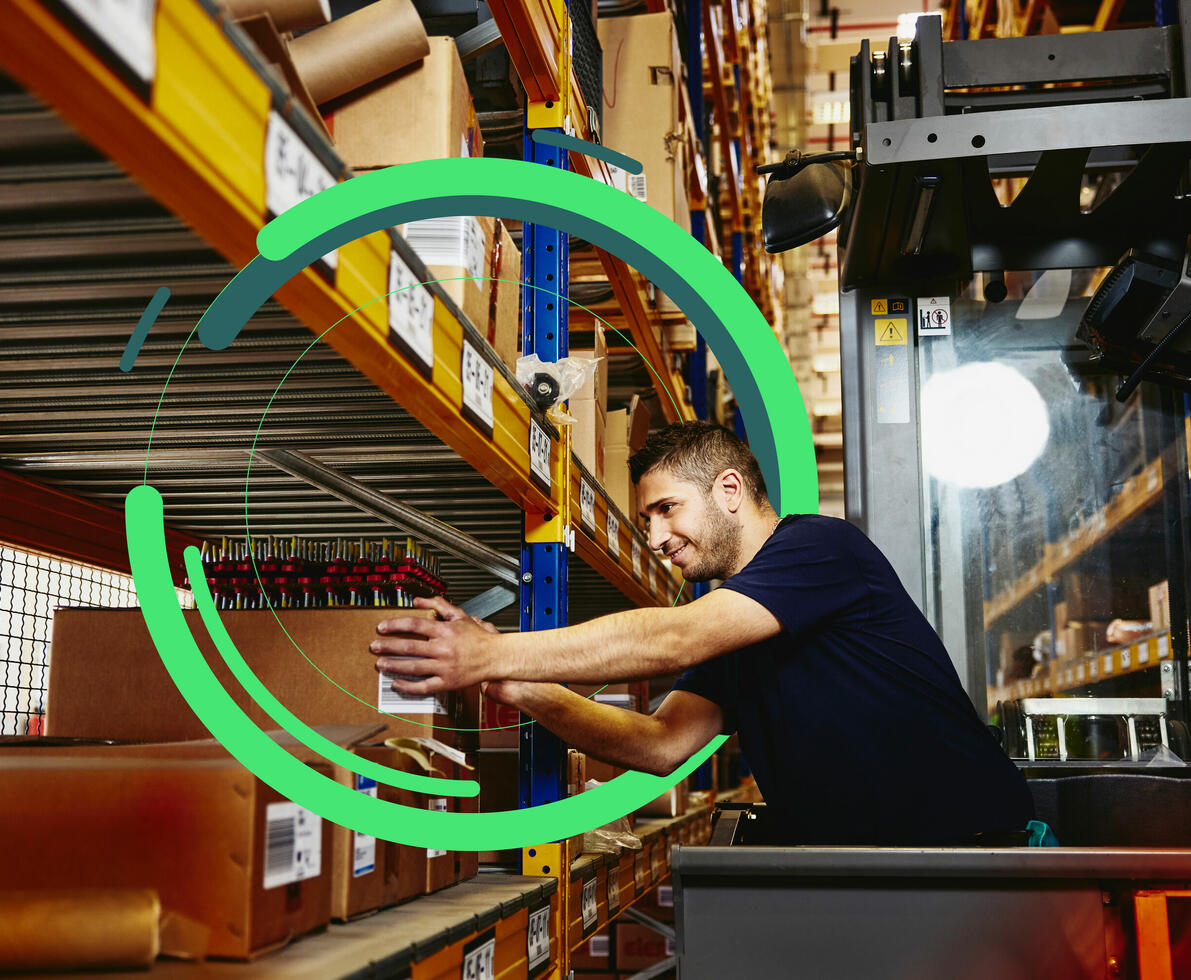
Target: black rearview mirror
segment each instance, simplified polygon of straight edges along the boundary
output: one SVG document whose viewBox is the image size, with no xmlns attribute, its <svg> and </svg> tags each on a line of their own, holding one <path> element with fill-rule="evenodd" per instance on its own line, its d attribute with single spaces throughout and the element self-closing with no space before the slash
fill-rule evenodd
<svg viewBox="0 0 1191 980">
<path fill-rule="evenodd" d="M 777 253 L 806 244 L 828 233 L 839 225 L 851 195 L 851 168 L 843 162 L 833 161 L 805 166 L 791 177 L 780 179 L 780 173 L 776 173 L 767 181 L 762 210 L 762 224 L 764 245 L 767 252 Z"/>
</svg>

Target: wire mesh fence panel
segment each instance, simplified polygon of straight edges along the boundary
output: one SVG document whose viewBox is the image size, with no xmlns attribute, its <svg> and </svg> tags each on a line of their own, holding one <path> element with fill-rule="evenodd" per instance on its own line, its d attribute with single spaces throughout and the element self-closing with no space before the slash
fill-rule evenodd
<svg viewBox="0 0 1191 980">
<path fill-rule="evenodd" d="M 0 545 L 0 646 L 4 653 L 0 662 L 0 735 L 41 734 L 43 730 L 53 613 L 57 607 L 134 607 L 138 605 L 132 577 L 105 569 Z M 177 590 L 183 607 L 193 606 L 189 591 Z"/>
</svg>

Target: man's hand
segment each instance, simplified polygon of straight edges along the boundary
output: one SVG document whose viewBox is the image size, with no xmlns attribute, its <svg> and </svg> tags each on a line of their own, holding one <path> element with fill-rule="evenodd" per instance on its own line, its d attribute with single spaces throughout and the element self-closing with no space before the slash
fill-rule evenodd
<svg viewBox="0 0 1191 980">
<path fill-rule="evenodd" d="M 392 689 L 405 694 L 422 695 L 460 689 L 489 678 L 492 660 L 492 636 L 500 634 L 492 624 L 470 616 L 441 597 L 414 600 L 417 608 L 435 610 L 439 620 L 410 617 L 396 617 L 378 623 L 377 632 L 381 636 L 370 645 L 371 652 L 383 655 L 374 664 L 378 671 L 426 678 L 422 680 L 393 679 Z"/>
</svg>

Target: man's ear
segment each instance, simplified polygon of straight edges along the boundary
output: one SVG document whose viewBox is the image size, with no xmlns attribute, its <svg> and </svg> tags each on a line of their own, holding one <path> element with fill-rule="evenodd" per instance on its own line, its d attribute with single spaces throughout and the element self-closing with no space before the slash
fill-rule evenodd
<svg viewBox="0 0 1191 980">
<path fill-rule="evenodd" d="M 716 476 L 715 485 L 721 496 L 725 507 L 731 514 L 737 514 L 743 505 L 746 494 L 745 484 L 740 473 L 734 469 L 726 469 Z"/>
</svg>

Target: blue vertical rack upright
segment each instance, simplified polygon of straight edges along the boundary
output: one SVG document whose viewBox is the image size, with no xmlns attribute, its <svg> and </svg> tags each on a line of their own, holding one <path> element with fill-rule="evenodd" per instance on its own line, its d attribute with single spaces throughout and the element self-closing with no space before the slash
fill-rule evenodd
<svg viewBox="0 0 1191 980">
<path fill-rule="evenodd" d="M 522 289 L 523 328 L 522 347 L 524 355 L 535 354 L 543 361 L 552 362 L 568 356 L 568 316 L 569 250 L 567 233 L 530 223 L 524 223 L 522 248 L 524 277 Z M 523 527 L 521 558 L 520 627 L 523 632 L 567 626 L 568 569 L 567 550 L 565 542 L 530 543 Z M 519 803 L 521 807 L 537 806 L 559 800 L 566 795 L 566 745 L 538 723 L 520 728 L 519 751 Z M 523 159 L 546 166 L 567 169 L 567 153 L 564 149 L 533 141 L 531 130 L 524 130 Z"/>
</svg>

